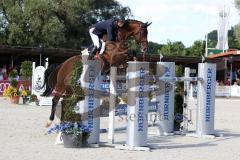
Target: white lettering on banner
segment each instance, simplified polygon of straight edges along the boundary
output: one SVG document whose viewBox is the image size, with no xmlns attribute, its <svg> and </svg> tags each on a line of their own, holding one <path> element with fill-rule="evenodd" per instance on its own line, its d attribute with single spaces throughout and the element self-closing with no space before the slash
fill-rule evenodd
<svg viewBox="0 0 240 160">
<path fill-rule="evenodd" d="M 144 97 L 145 99 L 144 94 L 144 87 L 145 83 L 144 85 L 145 79 L 145 70 L 144 68 L 140 68 L 140 82 L 139 86 L 140 84 L 139 89 L 139 99 L 138 114 L 138 131 L 141 131 L 141 133 L 144 129 L 143 123 L 144 121 Z"/>
<path fill-rule="evenodd" d="M 95 72 L 94 67 L 90 66 L 92 67 L 89 67 L 89 80 L 88 95 L 88 127 L 91 131 L 93 128 L 93 117 L 94 101 L 94 86 L 95 76 Z"/>
<path fill-rule="evenodd" d="M 206 122 L 210 122 L 211 116 L 211 107 L 212 103 L 211 105 L 212 99 L 211 95 L 212 91 L 212 72 L 213 72 L 211 68 L 208 68 L 207 75 L 207 82 L 206 86 L 207 84 L 206 99 L 206 108 L 205 113 L 206 111 L 205 116 L 205 120 Z"/>
<path fill-rule="evenodd" d="M 170 94 L 169 96 L 170 92 L 170 83 L 166 82 L 165 81 L 165 85 L 164 88 L 165 86 L 164 100 L 164 104 L 163 119 L 165 120 L 169 120 L 169 105 L 170 101 L 169 103 Z M 170 67 L 165 67 L 165 73 L 166 71 L 165 76 L 166 77 L 170 77 L 171 75 Z"/>
<path fill-rule="evenodd" d="M 163 115 L 164 120 L 169 120 L 169 102 L 170 104 L 169 99 L 170 85 L 170 84 L 166 82 L 165 84 L 165 88 L 164 103 L 164 115 L 163 113 L 164 117 Z"/>
<path fill-rule="evenodd" d="M 5 89 L 7 89 L 10 84 L 11 83 L 0 83 L 0 92 L 3 93 Z"/>
<path fill-rule="evenodd" d="M 2 80 L 4 81 L 0 81 L 0 95 L 2 95 L 5 89 L 7 89 L 10 85 L 10 81 L 6 80 Z M 21 90 L 23 89 L 23 83 L 27 82 L 23 80 L 19 80 L 18 83 L 18 89 Z M 31 90 L 31 81 L 28 81 L 29 86 L 28 87 L 29 90 Z"/>
</svg>

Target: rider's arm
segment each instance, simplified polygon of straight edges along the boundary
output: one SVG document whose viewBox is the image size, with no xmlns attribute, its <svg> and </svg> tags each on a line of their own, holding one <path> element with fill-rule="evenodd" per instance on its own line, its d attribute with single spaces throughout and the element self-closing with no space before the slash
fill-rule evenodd
<svg viewBox="0 0 240 160">
<path fill-rule="evenodd" d="M 109 26 L 107 29 L 108 40 L 111 41 L 113 41 L 113 30 L 112 26 Z"/>
</svg>

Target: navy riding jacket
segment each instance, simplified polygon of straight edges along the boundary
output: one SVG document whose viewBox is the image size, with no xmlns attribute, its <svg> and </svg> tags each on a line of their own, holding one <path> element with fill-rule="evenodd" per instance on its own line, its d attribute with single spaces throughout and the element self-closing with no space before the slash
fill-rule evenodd
<svg viewBox="0 0 240 160">
<path fill-rule="evenodd" d="M 116 21 L 116 19 L 115 18 L 111 18 L 113 19 L 106 20 L 98 23 L 92 26 L 95 27 L 94 31 L 92 33 L 96 34 L 99 38 L 101 38 L 105 35 L 103 34 L 107 34 L 109 42 L 110 41 L 115 41 L 116 35 L 116 34 L 118 27 Z"/>
</svg>

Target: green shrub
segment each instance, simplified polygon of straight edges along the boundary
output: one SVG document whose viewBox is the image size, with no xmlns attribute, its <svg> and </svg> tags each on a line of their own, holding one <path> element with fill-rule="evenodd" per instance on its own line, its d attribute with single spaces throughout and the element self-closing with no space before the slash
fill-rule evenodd
<svg viewBox="0 0 240 160">
<path fill-rule="evenodd" d="M 9 73 L 9 77 L 12 79 L 17 78 L 18 73 L 16 69 L 13 69 L 12 72 Z"/>
<path fill-rule="evenodd" d="M 16 79 L 12 79 L 10 82 L 10 84 L 13 88 L 17 88 L 18 84 L 18 81 Z"/>
<path fill-rule="evenodd" d="M 73 70 L 71 74 L 71 77 L 70 84 L 73 94 L 67 96 L 63 98 L 62 103 L 62 114 L 61 121 L 67 122 L 65 121 L 75 122 L 79 122 L 80 120 L 80 115 L 75 113 L 74 108 L 76 106 L 77 102 L 84 99 L 85 97 L 83 89 L 81 87 L 77 82 L 81 75 L 82 71 L 82 62 L 78 61 L 74 65 Z"/>
<path fill-rule="evenodd" d="M 24 61 L 21 63 L 21 67 L 20 72 L 22 78 L 26 80 L 28 80 L 32 75 L 32 62 L 30 61 Z"/>
</svg>

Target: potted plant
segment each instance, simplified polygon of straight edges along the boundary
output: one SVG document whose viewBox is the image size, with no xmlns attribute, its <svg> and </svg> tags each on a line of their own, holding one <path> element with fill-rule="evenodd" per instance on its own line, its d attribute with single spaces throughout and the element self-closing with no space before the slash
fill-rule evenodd
<svg viewBox="0 0 240 160">
<path fill-rule="evenodd" d="M 18 81 L 17 79 L 18 73 L 16 69 L 14 69 L 13 71 L 12 69 L 12 73 L 11 71 L 9 75 L 10 81 L 10 87 L 8 87 L 8 90 L 11 103 L 18 104 L 19 102 L 19 97 L 20 99 L 19 94 L 20 94 L 18 88 Z"/>
<path fill-rule="evenodd" d="M 36 95 L 35 94 L 31 94 L 29 100 L 29 104 L 35 106 L 39 101 Z"/>
<path fill-rule="evenodd" d="M 90 131 L 87 126 L 83 125 L 81 121 L 81 117 L 80 114 L 75 113 L 74 109 L 74 105 L 77 99 L 76 99 L 72 97 L 70 98 L 64 98 L 62 102 L 62 113 L 61 120 L 60 124 L 57 124 L 49 129 L 48 132 L 50 134 L 53 132 L 61 132 L 61 135 L 63 142 L 65 148 L 77 148 L 82 147 L 87 145 L 87 140 L 89 136 L 90 132 Z M 70 105 L 70 109 L 69 107 Z"/>
<path fill-rule="evenodd" d="M 24 61 L 21 63 L 21 67 L 20 71 L 21 77 L 24 81 L 23 83 L 23 87 L 24 89 L 22 91 L 21 96 L 23 100 L 23 104 L 24 104 L 30 99 L 29 96 L 30 95 L 29 84 L 31 82 L 29 82 L 32 76 L 32 62 L 30 61 Z"/>
<path fill-rule="evenodd" d="M 82 124 L 81 119 L 81 115 L 75 112 L 75 107 L 77 103 L 81 100 L 83 100 L 85 96 L 84 95 L 83 89 L 77 84 L 77 80 L 78 80 L 82 72 L 82 62 L 78 62 L 74 64 L 74 69 L 71 74 L 71 79 L 70 83 L 73 93 L 70 95 L 66 95 L 63 99 L 61 103 L 62 104 L 62 108 L 61 121 L 59 125 L 55 125 L 54 127 L 49 129 L 49 133 L 56 130 L 61 132 L 62 134 L 63 141 L 64 147 L 69 148 L 86 146 L 88 137 L 89 137 L 90 131 L 87 127 Z"/>
<path fill-rule="evenodd" d="M 23 100 L 23 104 L 25 104 L 29 101 L 30 97 L 29 99 L 30 91 L 28 90 L 23 89 L 22 91 L 21 89 L 21 94 L 20 94 Z"/>
<path fill-rule="evenodd" d="M 62 133 L 61 136 L 63 140 L 64 147 L 67 148 L 77 148 L 82 147 L 87 145 L 87 139 L 89 136 L 90 130 L 80 122 L 62 122 L 59 124 L 57 124 L 52 127 L 48 130 L 48 134 L 50 134 L 54 132 L 60 132 Z"/>
<path fill-rule="evenodd" d="M 15 86 L 14 88 L 11 84 L 7 89 L 4 90 L 3 95 L 5 97 L 11 98 L 10 99 L 11 103 L 16 104 L 20 103 L 19 102 L 19 91 Z M 16 82 L 14 81 L 12 84 L 13 84 Z"/>
</svg>

